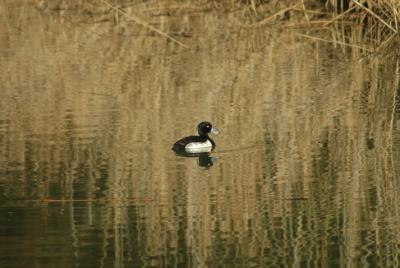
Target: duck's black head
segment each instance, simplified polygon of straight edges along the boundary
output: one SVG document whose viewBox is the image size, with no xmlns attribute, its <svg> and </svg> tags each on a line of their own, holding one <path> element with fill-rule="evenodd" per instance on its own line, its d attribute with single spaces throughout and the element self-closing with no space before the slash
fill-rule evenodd
<svg viewBox="0 0 400 268">
<path fill-rule="evenodd" d="M 198 132 L 200 136 L 208 136 L 208 135 L 210 132 L 216 134 L 217 134 L 220 132 L 214 129 L 213 128 L 210 122 L 201 122 L 197 127 Z"/>
</svg>

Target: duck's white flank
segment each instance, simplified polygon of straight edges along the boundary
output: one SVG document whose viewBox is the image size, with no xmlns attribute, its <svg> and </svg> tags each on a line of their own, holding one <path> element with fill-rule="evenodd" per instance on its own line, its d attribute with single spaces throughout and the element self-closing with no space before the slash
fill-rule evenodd
<svg viewBox="0 0 400 268">
<path fill-rule="evenodd" d="M 211 152 L 212 148 L 212 145 L 210 141 L 208 140 L 205 142 L 192 142 L 186 145 L 185 147 L 185 151 L 188 153 L 196 153 Z"/>
<path fill-rule="evenodd" d="M 210 141 L 208 140 L 205 142 L 192 142 L 186 145 L 185 148 L 186 149 L 193 149 L 197 148 L 198 149 L 203 148 L 207 148 L 212 147 L 212 145 Z"/>
<path fill-rule="evenodd" d="M 185 152 L 188 153 L 207 153 L 211 152 L 212 148 L 213 147 L 206 147 L 202 148 L 185 148 Z"/>
</svg>

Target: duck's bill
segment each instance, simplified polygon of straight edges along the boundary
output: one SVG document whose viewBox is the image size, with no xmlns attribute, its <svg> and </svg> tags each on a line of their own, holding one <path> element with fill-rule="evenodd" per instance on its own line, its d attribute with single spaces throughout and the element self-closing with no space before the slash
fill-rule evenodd
<svg viewBox="0 0 400 268">
<path fill-rule="evenodd" d="M 221 133 L 219 131 L 213 128 L 212 128 L 210 132 L 216 134 Z"/>
<path fill-rule="evenodd" d="M 213 164 L 217 162 L 219 159 L 219 157 L 211 157 L 211 160 Z"/>
</svg>

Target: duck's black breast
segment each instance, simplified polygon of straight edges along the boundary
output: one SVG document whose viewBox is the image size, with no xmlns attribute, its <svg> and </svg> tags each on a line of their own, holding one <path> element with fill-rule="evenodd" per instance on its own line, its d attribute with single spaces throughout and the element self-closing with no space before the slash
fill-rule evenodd
<svg viewBox="0 0 400 268">
<path fill-rule="evenodd" d="M 215 144 L 209 137 L 197 136 L 189 136 L 180 140 L 175 143 L 172 149 L 175 150 L 180 150 L 185 149 L 186 146 L 191 143 L 205 143 L 208 139 L 212 144 L 214 148 Z"/>
</svg>

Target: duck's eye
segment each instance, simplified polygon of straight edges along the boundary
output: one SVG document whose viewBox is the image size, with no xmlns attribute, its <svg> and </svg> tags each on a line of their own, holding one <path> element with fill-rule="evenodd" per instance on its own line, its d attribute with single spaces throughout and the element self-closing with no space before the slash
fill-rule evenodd
<svg viewBox="0 0 400 268">
<path fill-rule="evenodd" d="M 207 125 L 207 129 L 208 128 L 211 126 Z"/>
</svg>

